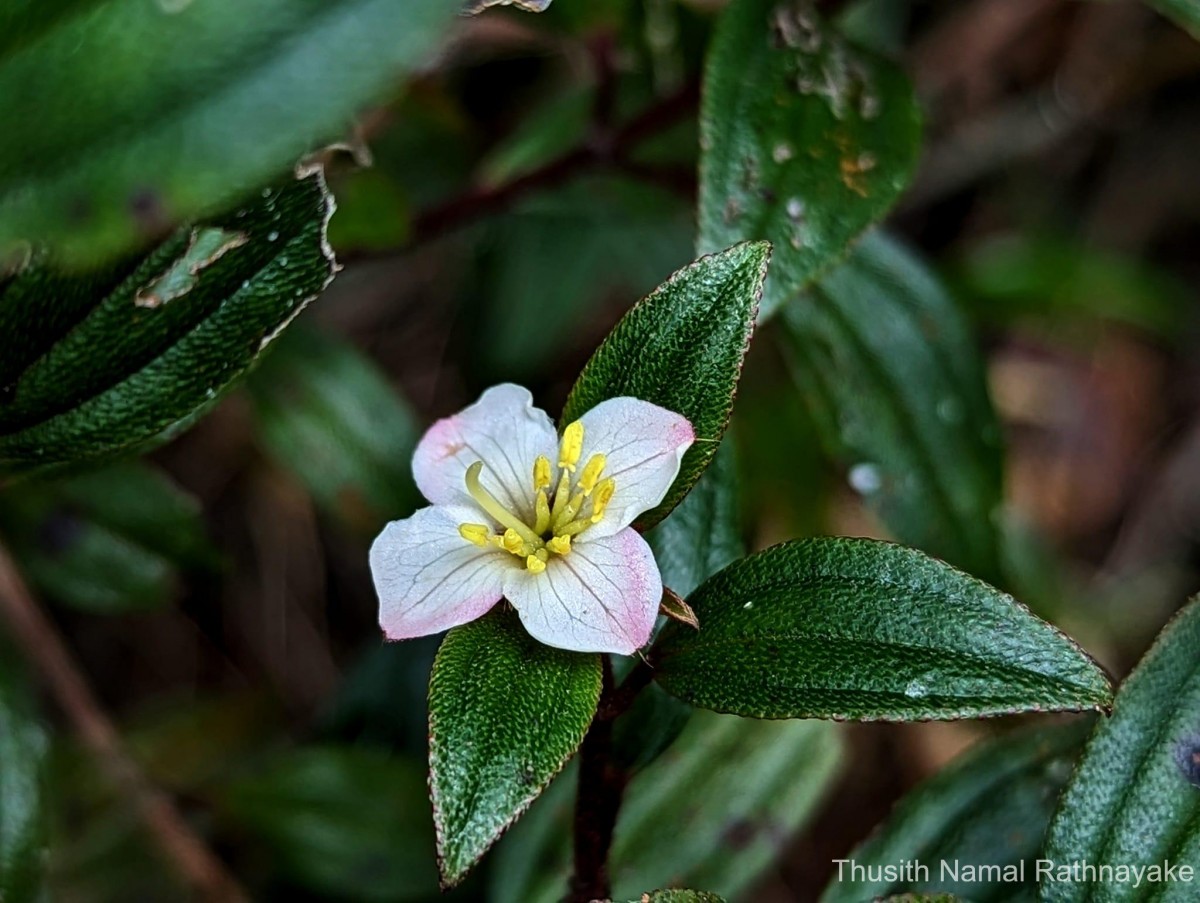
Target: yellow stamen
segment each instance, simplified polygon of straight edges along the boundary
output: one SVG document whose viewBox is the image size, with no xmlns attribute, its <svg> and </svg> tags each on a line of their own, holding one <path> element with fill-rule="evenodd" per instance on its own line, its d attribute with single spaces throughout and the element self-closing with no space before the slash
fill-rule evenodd
<svg viewBox="0 0 1200 903">
<path fill-rule="evenodd" d="M 551 510 L 551 523 L 557 523 L 560 517 L 562 511 L 568 502 L 570 497 L 570 481 L 569 474 L 564 470 L 561 474 L 555 493 L 553 506 Z"/>
<path fill-rule="evenodd" d="M 594 522 L 591 517 L 574 520 L 556 528 L 555 532 L 557 537 L 573 537 L 583 532 L 592 526 Z"/>
<path fill-rule="evenodd" d="M 543 455 L 539 455 L 535 461 L 533 469 L 533 481 L 535 491 L 544 489 L 550 486 L 552 482 L 551 464 L 548 458 Z"/>
<path fill-rule="evenodd" d="M 571 550 L 571 539 L 570 535 L 557 535 L 546 542 L 546 547 L 549 551 L 559 555 L 565 555 Z"/>
<path fill-rule="evenodd" d="M 602 518 L 606 509 L 612 498 L 615 491 L 615 481 L 611 477 L 602 481 L 598 484 L 592 497 L 592 510 L 591 519 L 593 523 L 599 522 Z"/>
<path fill-rule="evenodd" d="M 525 555 L 529 554 L 528 548 L 526 543 L 520 534 L 512 528 L 508 528 L 503 535 L 502 545 L 505 550 L 513 554 L 520 555 Z"/>
<path fill-rule="evenodd" d="M 549 560 L 549 553 L 544 547 L 539 549 L 533 554 L 544 563 Z"/>
<path fill-rule="evenodd" d="M 551 518 L 551 513 L 547 497 L 544 489 L 539 489 L 535 502 L 535 509 L 536 519 L 534 527 L 534 532 L 539 535 L 543 535 L 550 526 Z"/>
<path fill-rule="evenodd" d="M 558 466 L 573 473 L 581 455 L 584 436 L 584 428 L 581 421 L 577 420 L 568 425 L 564 430 L 560 445 Z"/>
<path fill-rule="evenodd" d="M 479 524 L 461 524 L 459 527 L 459 532 L 463 539 L 467 540 L 480 547 L 486 547 L 491 533 L 490 529 L 487 526 Z"/>
<path fill-rule="evenodd" d="M 529 554 L 526 559 L 526 566 L 529 571 L 534 574 L 539 574 L 545 571 L 546 567 L 546 562 L 534 554 Z"/>
<path fill-rule="evenodd" d="M 598 453 L 590 457 L 579 478 L 577 485 L 586 495 L 590 495 L 597 483 L 606 465 L 606 456 Z"/>
<path fill-rule="evenodd" d="M 503 526 L 514 531 L 534 549 L 542 544 L 540 538 L 508 510 L 483 487 L 479 478 L 483 467 L 482 461 L 477 461 L 469 467 L 465 476 L 465 482 L 469 493 L 481 508 Z"/>
<path fill-rule="evenodd" d="M 555 519 L 553 525 L 557 534 L 557 527 L 562 524 L 568 523 L 576 517 L 581 509 L 585 501 L 585 495 L 581 492 L 577 492 L 563 508 Z"/>
</svg>

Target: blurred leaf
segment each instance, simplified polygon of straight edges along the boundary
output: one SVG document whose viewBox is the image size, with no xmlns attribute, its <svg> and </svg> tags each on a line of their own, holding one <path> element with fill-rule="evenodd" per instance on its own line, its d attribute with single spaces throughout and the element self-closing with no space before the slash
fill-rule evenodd
<svg viewBox="0 0 1200 903">
<path fill-rule="evenodd" d="M 198 503 L 165 476 L 141 462 L 121 462 L 101 470 L 57 480 L 31 480 L 13 487 L 0 496 L 0 529 L 33 586 L 44 595 L 73 608 L 100 614 L 113 614 L 156 608 L 167 604 L 177 592 L 182 570 L 215 567 L 220 557 L 206 535 Z"/>
<path fill-rule="evenodd" d="M 1200 871 L 1200 600 L 1194 600 L 1165 628 L 1143 660 L 1119 688 L 1111 717 L 1099 722 L 1061 799 L 1047 838 L 1044 857 L 1061 866 L 1084 861 L 1095 866 L 1146 866 L 1166 862 Z M 1132 881 L 1098 881 L 1083 875 L 1078 881 L 1058 877 L 1041 882 L 1041 900 L 1051 902 L 1093 900 L 1192 900 L 1196 894 L 1190 882 L 1142 880 L 1135 889 Z"/>
<path fill-rule="evenodd" d="M 668 694 L 655 684 L 650 684 L 636 698 L 632 706 L 614 721 L 612 739 L 613 759 L 626 772 L 632 774 L 642 770 L 670 748 L 684 730 L 695 711 L 691 706 Z"/>
<path fill-rule="evenodd" d="M 348 251 L 381 252 L 401 246 L 409 237 L 411 229 L 411 213 L 409 201 L 398 184 L 380 169 L 359 169 L 345 174 L 334 184 L 338 205 L 338 214 L 331 222 L 329 232 L 330 243 L 340 255 Z"/>
<path fill-rule="evenodd" d="M 272 458 L 299 478 L 320 506 L 364 534 L 377 530 L 386 520 L 408 514 L 419 501 L 411 474 L 411 455 L 419 434 L 412 412 L 372 362 L 346 342 L 323 333 L 301 329 L 284 336 L 246 383 L 257 411 L 263 445 Z"/>
<path fill-rule="evenodd" d="M 972 245 L 951 271 L 962 297 L 973 302 L 974 312 L 984 321 L 1003 324 L 1017 316 L 1091 315 L 1129 324 L 1169 339 L 1176 338 L 1180 317 L 1190 304 L 1190 293 L 1185 285 L 1149 263 L 1067 240 L 1049 237 L 1016 234 L 990 238 Z"/>
<path fill-rule="evenodd" d="M 1150 4 L 1169 17 L 1195 37 L 1200 40 L 1200 0 L 1149 0 Z"/>
<path fill-rule="evenodd" d="M 824 538 L 785 543 L 736 562 L 705 582 L 688 599 L 701 621 L 700 632 L 669 622 L 650 652 L 657 681 L 669 692 L 696 706 L 758 718 L 814 717 L 868 720 L 948 719 L 1029 711 L 1071 711 L 1106 707 L 1112 696 L 1105 673 L 1073 642 L 1005 594 L 915 550 L 867 539 Z"/>
<path fill-rule="evenodd" d="M 64 276 L 39 263 L 31 266 L 0 288 L 0 387 L 0 470 L 24 472 L 131 452 L 171 437 L 200 416 L 252 364 L 260 352 L 331 279 L 336 267 L 325 241 L 325 226 L 333 204 L 319 172 L 266 192 L 249 207 L 195 227 L 182 229 L 139 263 L 130 263 L 86 276 Z"/>
<path fill-rule="evenodd" d="M 574 89 L 542 103 L 507 137 L 492 149 L 480 166 L 480 182 L 486 186 L 498 186 L 527 173 L 559 155 L 567 152 L 585 136 L 589 127 L 593 101 L 593 91 L 589 89 Z M 591 198 L 592 203 L 606 199 L 601 192 Z"/>
<path fill-rule="evenodd" d="M 822 903 L 857 903 L 909 891 L 954 894 L 978 903 L 1036 899 L 1035 866 L 1058 796 L 1065 785 L 1091 721 L 1082 721 L 1066 725 L 1018 731 L 978 746 L 908 794 L 870 839 L 846 856 L 855 865 L 874 869 L 907 861 L 926 865 L 928 877 L 910 881 L 901 876 L 893 880 L 861 881 L 846 877 L 832 882 L 821 897 Z M 960 881 L 942 871 L 943 861 L 956 868 Z M 980 872 L 976 880 L 966 877 L 979 867 L 996 868 L 995 872 Z"/>
<path fill-rule="evenodd" d="M 640 517 L 637 525 L 644 531 L 660 521 L 683 499 L 711 461 L 728 422 L 744 356 L 747 351 L 771 248 L 766 242 L 748 242 L 702 258 L 680 270 L 626 314 L 588 361 L 569 395 L 560 421 L 568 424 L 599 403 L 613 397 L 632 395 L 688 417 L 697 440 L 684 456 L 678 477 L 661 504 Z"/>
<path fill-rule="evenodd" d="M 337 138 L 351 125 L 353 114 L 393 86 L 398 75 L 432 56 L 443 30 L 453 21 L 456 4 L 437 0 L 163 0 L 133 3 L 105 0 L 69 8 L 22 4 L 0 18 L 0 34 L 13 27 L 31 37 L 0 48 L 0 123 L 20 123 L 21 141 L 7 141 L 0 152 L 0 253 L 18 240 L 53 243 L 71 263 L 90 262 L 124 252 L 178 219 L 209 213 L 277 175 L 320 141 Z"/>
<path fill-rule="evenodd" d="M 467 291 L 488 298 L 478 328 L 480 355 L 495 372 L 507 375 L 538 374 L 573 350 L 572 343 L 592 312 L 608 301 L 647 294 L 658 284 L 662 274 L 689 260 L 694 226 L 690 212 L 678 196 L 619 177 L 596 177 L 574 181 L 558 190 L 531 195 L 512 212 L 496 218 L 484 227 L 479 278 Z"/>
<path fill-rule="evenodd" d="M 758 722 L 698 712 L 677 744 L 630 783 L 616 829 L 610 864 L 615 899 L 636 898 L 645 887 L 681 884 L 712 888 L 714 893 L 736 900 L 778 856 L 792 834 L 805 824 L 836 774 L 842 751 L 836 726 L 820 722 Z M 570 873 L 570 844 L 574 790 L 574 768 L 560 779 L 499 847 L 491 873 L 490 900 L 494 903 L 558 903 Z"/>
<path fill-rule="evenodd" d="M 712 251 L 742 239 L 769 239 L 777 251 L 759 316 L 768 317 L 846 253 L 852 240 L 888 211 L 911 178 L 919 153 L 920 115 L 912 89 L 901 70 L 840 38 L 805 0 L 733 0 L 720 20 L 709 56 L 701 118 L 699 251 Z"/>
<path fill-rule="evenodd" d="M 437 894 L 437 880 L 423 769 L 415 762 L 368 749 L 348 747 L 317 747 L 286 752 L 258 771 L 229 785 L 221 796 L 221 813 L 238 833 L 268 852 L 270 865 L 283 877 L 317 894 L 364 901 L 400 901 L 426 898 Z"/>
<path fill-rule="evenodd" d="M 42 777 L 46 748 L 46 739 L 34 716 L 32 703 L 9 648 L 5 646 L 0 663 L 0 899 L 7 903 L 29 903 L 40 899 L 45 859 L 45 805 Z"/>
<path fill-rule="evenodd" d="M 454 886 L 549 783 L 578 748 L 595 713 L 601 690 L 601 668 L 599 655 L 572 653 L 546 646 L 531 638 L 512 612 L 501 610 L 450 631 L 438 652 L 429 684 L 430 789 L 438 841 L 438 859 L 444 887 Z"/>
<path fill-rule="evenodd" d="M 865 239 L 850 258 L 784 312 L 786 342 L 801 393 L 808 404 L 828 452 L 849 469 L 849 482 L 901 540 L 998 584 L 1004 582 L 999 524 L 1003 475 L 997 418 L 987 392 L 983 363 L 965 322 L 952 301 L 918 259 L 892 240 L 876 232 Z"/>
</svg>

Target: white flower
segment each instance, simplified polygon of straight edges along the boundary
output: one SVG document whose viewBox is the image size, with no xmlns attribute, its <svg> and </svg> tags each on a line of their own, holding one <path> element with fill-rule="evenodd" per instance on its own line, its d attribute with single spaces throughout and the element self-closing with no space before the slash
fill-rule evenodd
<svg viewBox="0 0 1200 903">
<path fill-rule="evenodd" d="M 662 594 L 661 576 L 648 544 L 630 525 L 637 516 L 661 502 L 677 475 L 683 455 L 695 439 L 687 418 L 647 402 L 627 397 L 606 400 L 566 427 L 560 441 L 549 415 L 534 406 L 528 390 L 507 383 L 487 390 L 474 405 L 431 426 L 414 453 L 413 470 L 418 489 L 433 504 L 385 527 L 371 548 L 370 563 L 380 603 L 380 624 L 388 639 L 397 640 L 436 633 L 482 616 L 504 596 L 514 606 L 528 632 L 543 643 L 564 649 L 630 654 L 648 642 Z"/>
</svg>

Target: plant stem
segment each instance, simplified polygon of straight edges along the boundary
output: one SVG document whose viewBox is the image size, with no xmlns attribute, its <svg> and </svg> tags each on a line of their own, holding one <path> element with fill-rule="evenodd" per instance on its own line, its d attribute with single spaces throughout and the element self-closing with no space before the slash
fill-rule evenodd
<svg viewBox="0 0 1200 903">
<path fill-rule="evenodd" d="M 115 726 L 100 707 L 87 682 L 60 635 L 30 593 L 6 549 L 0 546 L 0 614 L 32 665 L 37 668 L 53 696 L 75 728 L 84 744 L 90 748 L 111 780 L 128 794 L 166 859 L 205 902 L 232 903 L 250 899 L 232 875 L 192 829 L 165 792 L 153 785 L 124 749 Z"/>
</svg>

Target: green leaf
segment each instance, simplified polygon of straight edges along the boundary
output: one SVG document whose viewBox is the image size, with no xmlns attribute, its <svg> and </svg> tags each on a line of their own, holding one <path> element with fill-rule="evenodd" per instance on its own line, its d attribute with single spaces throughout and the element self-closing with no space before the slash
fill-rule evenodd
<svg viewBox="0 0 1200 903">
<path fill-rule="evenodd" d="M 599 655 L 567 652 L 533 641 L 511 611 L 500 610 L 449 632 L 435 660 L 429 686 L 430 789 L 437 832 L 439 865 L 444 888 L 456 884 L 545 788 L 579 746 L 595 712 L 601 689 L 601 668 Z"/>
<path fill-rule="evenodd" d="M 1149 0 L 1150 4 L 1198 39 L 1200 39 L 1200 0 Z"/>
<path fill-rule="evenodd" d="M 710 893 L 698 891 L 681 889 L 666 889 L 643 894 L 636 899 L 628 901 L 628 903 L 725 903 L 725 898 Z"/>
<path fill-rule="evenodd" d="M 699 251 L 711 251 L 741 239 L 768 239 L 776 246 L 776 257 L 763 300 L 761 317 L 768 317 L 846 253 L 852 240 L 887 212 L 912 177 L 919 151 L 920 115 L 912 89 L 901 71 L 868 51 L 851 45 L 820 19 L 810 3 L 787 0 L 734 0 L 720 20 L 708 60 L 701 116 Z"/>
<path fill-rule="evenodd" d="M 673 274 L 669 280 L 633 307 L 620 321 L 584 367 L 567 400 L 561 422 L 568 424 L 602 401 L 618 396 L 633 396 L 686 416 L 695 430 L 696 442 L 684 456 L 678 477 L 661 504 L 640 517 L 637 526 L 644 531 L 660 521 L 682 500 L 709 464 L 728 423 L 742 363 L 752 331 L 771 247 L 765 242 L 747 242 L 700 259 Z"/>
<path fill-rule="evenodd" d="M 393 87 L 397 75 L 429 58 L 458 5 L 439 0 L 211 0 L 202 3 L 102 1 L 46 12 L 41 4 L 21 4 L 0 21 L 0 33 L 14 27 L 23 37 L 0 44 L 0 122 L 20 125 L 20 141 L 6 141 L 0 151 L 0 255 L 19 240 L 53 244 L 71 263 L 90 263 L 128 250 L 180 219 L 211 213 L 282 172 L 319 143 L 342 137 L 359 109 Z"/>
<path fill-rule="evenodd" d="M 124 461 L 101 470 L 59 480 L 24 482 L 0 495 L 0 529 L 35 590 L 65 605 L 92 613 L 112 614 L 157 608 L 170 602 L 179 585 L 182 570 L 214 567 L 220 557 L 208 539 L 196 500 L 148 465 Z"/>
<path fill-rule="evenodd" d="M 423 769 L 417 763 L 367 748 L 317 747 L 285 752 L 222 790 L 218 809 L 228 829 L 243 837 L 241 845 L 264 851 L 272 868 L 282 877 L 317 894 L 364 901 L 398 901 L 427 899 L 437 894 L 437 878 L 433 863 L 433 838 L 429 826 Z"/>
<path fill-rule="evenodd" d="M 843 753 L 837 726 L 814 721 L 761 722 L 700 712 L 671 750 L 633 779 L 626 791 L 609 862 L 616 900 L 638 897 L 646 887 L 680 884 L 703 887 L 730 899 L 741 899 L 765 868 L 776 862 L 789 837 L 807 822 L 838 772 Z M 490 903 L 559 903 L 571 869 L 571 832 L 576 772 L 572 768 L 561 777 L 499 846 L 490 876 Z"/>
<path fill-rule="evenodd" d="M 246 383 L 255 405 L 262 443 L 273 459 L 296 475 L 322 507 L 362 533 L 374 532 L 387 520 L 409 513 L 419 501 L 411 474 L 411 455 L 419 434 L 413 414 L 376 366 L 347 342 L 310 330 L 296 329 L 283 336 Z"/>
<path fill-rule="evenodd" d="M 980 745 L 911 792 L 870 839 L 845 857 L 852 863 L 884 874 L 880 881 L 854 880 L 849 862 L 839 866 L 845 872 L 825 889 L 821 903 L 855 903 L 906 892 L 955 894 L 977 903 L 1033 899 L 1036 890 L 1035 865 L 1058 796 L 1065 784 L 1091 721 L 1085 720 L 1070 725 L 1022 730 Z M 926 866 L 924 873 L 911 869 L 890 879 L 879 868 L 908 861 Z"/>
<path fill-rule="evenodd" d="M 1098 723 L 1052 821 L 1044 855 L 1058 867 L 1084 861 L 1094 866 L 1149 865 L 1168 861 L 1200 872 L 1200 600 L 1193 600 L 1166 628 L 1118 692 L 1111 717 Z M 1096 881 L 1093 873 L 1072 881 L 1056 872 L 1051 881 L 1042 876 L 1041 899 L 1050 903 L 1102 899 L 1106 901 L 1160 900 L 1182 901 L 1195 899 L 1194 884 L 1177 880 L 1169 883 L 1144 879 L 1136 889 L 1131 876 L 1128 881 Z"/>
<path fill-rule="evenodd" d="M 45 854 L 45 805 L 42 777 L 47 741 L 33 715 L 31 700 L 12 659 L 12 651 L 5 646 L 0 663 L 0 899 L 8 903 L 30 903 L 39 900 Z"/>
<path fill-rule="evenodd" d="M 846 263 L 832 272 L 784 312 L 785 340 L 798 385 L 829 454 L 847 467 L 850 483 L 903 543 L 928 552 L 995 583 L 1004 583 L 999 518 L 1003 476 L 999 425 L 987 391 L 983 362 L 961 312 L 921 262 L 896 242 L 876 232 L 864 239 Z"/>
<path fill-rule="evenodd" d="M 43 262 L 31 265 L 0 289 L 0 413 L 0 471 L 27 472 L 139 450 L 174 435 L 200 415 L 252 364 L 260 352 L 332 278 L 336 266 L 323 236 L 334 205 L 318 172 L 266 191 L 248 207 L 191 228 L 182 229 L 140 262 L 129 262 L 83 276 L 63 276 Z"/>
<path fill-rule="evenodd" d="M 669 623 L 650 652 L 656 679 L 667 691 L 696 706 L 758 718 L 827 718 L 869 720 L 949 719 L 1031 711 L 1070 711 L 1106 707 L 1112 696 L 1104 671 L 1073 642 L 1004 593 L 915 550 L 867 539 L 821 538 L 785 543 L 736 562 L 702 584 L 688 599 L 701 622 L 700 632 Z"/>
</svg>

